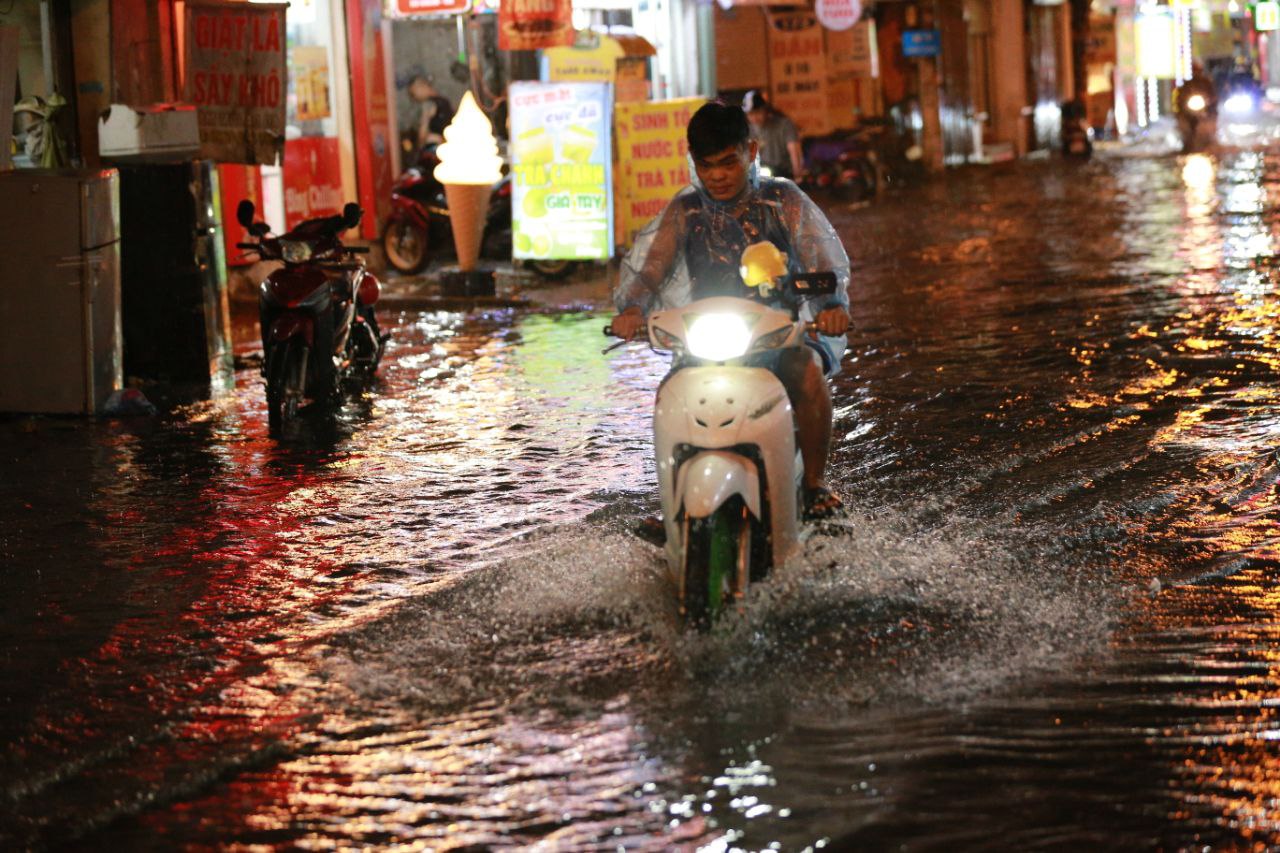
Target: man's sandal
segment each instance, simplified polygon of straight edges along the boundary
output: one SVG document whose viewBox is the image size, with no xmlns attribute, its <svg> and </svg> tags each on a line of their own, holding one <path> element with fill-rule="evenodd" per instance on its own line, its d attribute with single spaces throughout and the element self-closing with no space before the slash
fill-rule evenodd
<svg viewBox="0 0 1280 853">
<path fill-rule="evenodd" d="M 844 508 L 843 501 L 834 493 L 827 488 L 821 487 L 803 489 L 804 507 L 803 516 L 805 520 L 822 520 L 832 518 L 842 513 Z"/>
<path fill-rule="evenodd" d="M 633 530 L 636 536 L 658 547 L 663 547 L 666 543 L 666 530 L 663 521 L 656 516 L 649 516 L 642 519 Z"/>
</svg>

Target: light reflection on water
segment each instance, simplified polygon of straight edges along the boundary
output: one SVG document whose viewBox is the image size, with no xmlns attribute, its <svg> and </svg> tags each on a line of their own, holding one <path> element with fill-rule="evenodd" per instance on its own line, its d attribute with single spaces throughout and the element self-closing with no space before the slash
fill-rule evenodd
<svg viewBox="0 0 1280 853">
<path fill-rule="evenodd" d="M 0 480 L 14 593 L 3 607 L 3 780 L 0 829 L 22 844 L 483 848 L 520 845 L 559 849 L 991 847 L 1226 847 L 1280 842 L 1276 596 L 1276 215 L 1280 159 L 1251 151 L 1223 155 L 1042 164 L 961 174 L 865 210 L 832 214 L 857 262 L 851 363 L 837 384 L 836 480 L 854 505 L 851 521 L 815 535 L 800 558 L 709 639 L 680 632 L 658 555 L 624 530 L 651 508 L 648 405 L 665 361 L 637 347 L 601 357 L 600 318 L 582 314 L 406 312 L 393 320 L 393 345 L 379 383 L 333 422 L 314 417 L 297 443 L 266 441 L 259 378 L 241 370 L 237 395 L 156 424 L 4 423 L 10 479 Z"/>
</svg>

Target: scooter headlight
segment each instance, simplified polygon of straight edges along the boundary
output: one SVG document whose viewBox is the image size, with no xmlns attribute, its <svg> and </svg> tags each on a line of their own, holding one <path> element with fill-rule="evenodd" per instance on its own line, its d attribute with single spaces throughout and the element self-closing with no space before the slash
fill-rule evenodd
<svg viewBox="0 0 1280 853">
<path fill-rule="evenodd" d="M 1228 97 L 1224 104 L 1224 108 L 1227 112 L 1236 113 L 1247 113 L 1253 110 L 1254 104 L 1253 98 L 1249 95 L 1245 93 L 1238 93 Z"/>
<path fill-rule="evenodd" d="M 700 315 L 691 323 L 687 335 L 688 349 L 695 357 L 710 361 L 723 361 L 739 357 L 746 353 L 751 342 L 751 331 L 745 319 L 738 314 L 718 313 Z"/>
<path fill-rule="evenodd" d="M 301 241 L 290 241 L 282 240 L 280 244 L 282 257 L 287 263 L 303 263 L 311 259 L 312 255 L 312 248 L 309 242 Z"/>
<path fill-rule="evenodd" d="M 1198 112 L 1205 110 L 1206 105 L 1205 98 L 1201 95 L 1197 94 L 1192 94 L 1187 100 L 1186 105 L 1189 111 Z"/>
</svg>

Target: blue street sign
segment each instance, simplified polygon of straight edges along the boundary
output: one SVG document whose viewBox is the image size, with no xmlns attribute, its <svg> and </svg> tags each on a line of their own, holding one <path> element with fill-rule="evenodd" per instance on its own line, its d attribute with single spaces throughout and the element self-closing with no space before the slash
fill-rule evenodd
<svg viewBox="0 0 1280 853">
<path fill-rule="evenodd" d="M 926 30 L 907 30 L 903 32 L 903 57 L 931 57 L 936 56 L 940 53 L 941 47 L 940 31 L 936 29 Z"/>
</svg>

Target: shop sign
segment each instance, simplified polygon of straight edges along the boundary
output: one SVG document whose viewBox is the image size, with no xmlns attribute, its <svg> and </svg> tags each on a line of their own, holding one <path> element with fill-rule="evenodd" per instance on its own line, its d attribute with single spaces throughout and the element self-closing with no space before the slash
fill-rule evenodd
<svg viewBox="0 0 1280 853">
<path fill-rule="evenodd" d="M 185 53 L 186 85 L 183 99 L 197 106 L 202 158 L 228 163 L 276 164 L 284 137 L 287 86 L 285 12 L 287 4 L 215 2 L 208 0 L 187 0 L 185 16 Z"/>
<path fill-rule="evenodd" d="M 861 0 L 816 0 L 815 13 L 818 20 L 827 29 L 835 31 L 844 31 L 853 27 L 858 21 L 861 16 L 862 10 Z"/>
<path fill-rule="evenodd" d="M 1280 4 L 1271 0 L 1263 0 L 1256 4 L 1254 12 L 1254 23 L 1256 31 L 1272 31 L 1280 29 Z"/>
<path fill-rule="evenodd" d="M 595 33 L 579 33 L 575 45 L 553 47 L 543 52 L 544 79 L 555 82 L 574 81 L 614 82 L 617 71 L 617 60 L 625 54 L 620 44 L 615 39 L 601 38 Z"/>
<path fill-rule="evenodd" d="M 626 246 L 632 245 L 636 233 L 663 210 L 674 194 L 689 184 L 686 129 L 692 114 L 705 102 L 699 97 L 655 102 L 621 103 L 616 106 L 615 113 L 619 167 L 617 184 L 618 198 L 619 243 Z"/>
<path fill-rule="evenodd" d="M 940 31 L 936 29 L 918 29 L 916 30 L 904 30 L 902 38 L 902 49 L 904 57 L 915 58 L 936 57 L 941 52 L 941 42 Z"/>
<path fill-rule="evenodd" d="M 393 15 L 403 17 L 422 15 L 449 14 L 459 14 L 467 12 L 470 7 L 470 0 L 395 0 Z"/>
<path fill-rule="evenodd" d="M 334 137 L 315 136 L 288 140 L 285 144 L 283 175 L 285 199 L 285 229 L 292 229 L 303 221 L 311 218 L 341 214 L 345 203 L 340 164 L 339 140 Z"/>
<path fill-rule="evenodd" d="M 1138 76 L 1159 79 L 1173 79 L 1177 74 L 1177 49 L 1176 30 L 1173 12 L 1167 7 L 1150 7 L 1139 11 L 1135 23 L 1136 49 L 1136 68 Z"/>
<path fill-rule="evenodd" d="M 613 244 L 613 217 L 611 191 L 611 85 L 602 83 L 580 82 L 551 83 L 517 82 L 509 85 L 513 189 L 512 206 L 514 257 L 522 259 L 605 259 L 611 256 Z"/>
<path fill-rule="evenodd" d="M 773 103 L 794 121 L 802 136 L 822 135 L 830 131 L 827 88 L 828 82 L 822 29 L 814 15 L 808 12 L 789 12 L 769 15 L 768 48 L 772 84 L 771 91 Z"/>
<path fill-rule="evenodd" d="M 574 43 L 575 33 L 572 23 L 572 0 L 505 0 L 500 5 L 498 14 L 499 50 L 538 50 L 560 46 L 568 46 Z"/>
<path fill-rule="evenodd" d="M 872 18 L 859 22 L 847 31 L 828 31 L 826 35 L 828 66 L 831 74 L 855 77 L 879 77 L 878 51 L 876 39 L 875 23 Z"/>
</svg>

